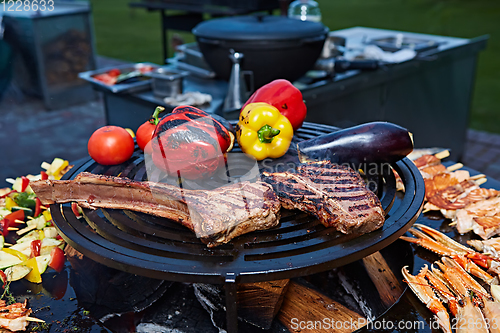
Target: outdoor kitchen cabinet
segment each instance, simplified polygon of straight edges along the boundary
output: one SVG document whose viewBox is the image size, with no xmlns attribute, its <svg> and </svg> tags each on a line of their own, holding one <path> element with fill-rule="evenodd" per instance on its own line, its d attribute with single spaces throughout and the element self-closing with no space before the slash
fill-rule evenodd
<svg viewBox="0 0 500 333">
<path fill-rule="evenodd" d="M 372 121 L 389 121 L 407 128 L 413 133 L 416 148 L 439 147 L 450 149 L 452 159 L 459 161 L 463 155 L 473 92 L 478 55 L 486 47 L 487 37 L 468 39 L 428 35 L 359 27 L 335 31 L 329 33 L 346 37 L 348 49 L 359 49 L 365 46 L 367 41 L 402 33 L 406 36 L 436 41 L 439 47 L 420 53 L 415 59 L 397 64 L 385 65 L 375 71 L 364 71 L 354 70 L 337 74 L 333 77 L 310 82 L 301 79 L 295 83 L 302 92 L 308 110 L 306 121 L 344 127 Z M 114 94 L 107 91 L 104 96 L 108 123 L 125 127 L 136 128 L 150 116 L 157 105 L 163 105 L 170 111 L 173 107 L 166 105 L 162 99 L 154 97 L 151 91 L 131 94 Z M 189 75 L 184 82 L 184 91 L 198 91 L 211 94 L 213 98 L 210 105 L 200 107 L 205 111 L 219 114 L 230 120 L 238 120 L 239 110 L 223 112 L 222 107 L 227 89 L 227 82 L 219 79 L 197 78 Z"/>
<path fill-rule="evenodd" d="M 78 78 L 78 73 L 94 69 L 96 64 L 90 5 L 85 2 L 60 1 L 55 6 L 35 7 L 39 10 L 14 10 L 13 6 L 0 6 L 0 16 L 3 15 L 3 21 L 5 25 L 5 40 L 11 47 L 13 51 L 13 82 L 24 94 L 42 98 L 46 109 L 58 109 L 85 102 L 96 98 L 96 94 L 88 83 Z"/>
<path fill-rule="evenodd" d="M 450 149 L 452 159 L 461 160 L 465 144 L 479 52 L 486 47 L 487 37 L 481 37 L 473 39 L 466 39 L 418 34 L 403 32 L 405 36 L 437 41 L 439 45 L 437 49 L 426 51 L 414 59 L 403 63 L 385 66 L 375 71 L 352 71 L 337 75 L 333 81 L 321 82 L 303 87 L 302 91 L 308 110 L 306 121 L 329 124 L 341 127 L 347 127 L 370 121 L 389 121 L 405 127 L 413 133 L 416 147 L 420 148 L 437 146 Z M 401 32 L 357 27 L 333 32 L 331 33 L 347 38 L 347 48 L 363 46 L 363 41 L 394 35 Z"/>
</svg>

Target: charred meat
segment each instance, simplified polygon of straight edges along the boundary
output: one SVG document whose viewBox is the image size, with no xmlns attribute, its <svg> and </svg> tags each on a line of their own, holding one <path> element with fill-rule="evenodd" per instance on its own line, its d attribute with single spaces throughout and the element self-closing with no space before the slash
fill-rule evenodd
<svg viewBox="0 0 500 333">
<path fill-rule="evenodd" d="M 328 162 L 313 162 L 299 165 L 295 172 L 288 171 L 280 173 L 264 173 L 264 181 L 272 185 L 279 197 L 283 207 L 289 209 L 297 209 L 311 214 L 318 218 L 321 223 L 327 227 L 332 227 L 343 233 L 366 233 L 380 228 L 385 221 L 384 212 L 377 196 L 369 190 L 360 175 L 349 167 L 342 166 Z"/>
<path fill-rule="evenodd" d="M 43 204 L 77 202 L 81 207 L 94 209 L 99 208 L 124 209 L 142 212 L 171 219 L 182 224 L 192 230 L 209 248 L 225 243 L 238 236 L 252 231 L 271 228 L 279 223 L 279 217 L 280 203 L 271 186 L 263 182 L 242 182 L 218 188 L 214 190 L 189 190 L 161 183 L 135 181 L 127 178 L 98 175 L 82 172 L 73 180 L 47 180 L 33 181 L 30 185 Z"/>
</svg>

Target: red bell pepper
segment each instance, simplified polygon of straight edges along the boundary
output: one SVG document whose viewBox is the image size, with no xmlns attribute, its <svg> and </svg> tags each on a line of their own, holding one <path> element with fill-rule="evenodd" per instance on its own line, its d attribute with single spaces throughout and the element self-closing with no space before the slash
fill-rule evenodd
<svg viewBox="0 0 500 333">
<path fill-rule="evenodd" d="M 8 196 L 13 193 L 17 193 L 17 191 L 15 190 L 11 190 L 11 191 L 5 194 L 0 196 L 0 199 L 4 198 Z"/>
<path fill-rule="evenodd" d="M 175 175 L 189 179 L 199 179 L 213 175 L 219 166 L 223 165 L 226 153 L 232 148 L 235 136 L 232 132 L 232 126 L 224 119 L 215 115 L 211 115 L 192 106 L 179 106 L 170 113 L 162 118 L 158 124 L 151 140 L 152 160 L 155 166 L 171 175 Z"/>
<path fill-rule="evenodd" d="M 59 248 L 60 247 L 54 247 L 51 252 L 50 255 L 50 260 L 48 264 L 48 266 L 52 268 L 58 272 L 61 272 L 64 267 L 65 260 L 65 256 L 64 251 Z"/>
<path fill-rule="evenodd" d="M 4 219 L 0 220 L 0 234 L 1 234 L 5 237 L 7 236 L 9 232 L 8 227 L 9 229 L 9 220 L 6 219 L 6 218 L 2 218 Z"/>
<path fill-rule="evenodd" d="M 80 212 L 80 209 L 77 203 L 76 202 L 72 202 L 71 204 L 71 208 L 74 215 L 78 218 L 82 216 Z"/>
<path fill-rule="evenodd" d="M 301 127 L 306 116 L 307 112 L 307 108 L 303 100 L 302 94 L 299 89 L 292 85 L 292 83 L 284 79 L 277 79 L 263 86 L 255 91 L 242 108 L 242 111 L 248 103 L 264 102 L 277 108 L 291 123 L 294 131 Z"/>
<path fill-rule="evenodd" d="M 31 240 L 30 246 L 31 252 L 30 256 L 31 258 L 35 257 L 40 256 L 41 244 L 41 240 L 33 240 L 32 242 Z"/>
<path fill-rule="evenodd" d="M 41 180 L 47 180 L 49 178 L 47 173 L 46 171 L 42 171 L 40 172 L 41 178 Z"/>
<path fill-rule="evenodd" d="M 34 217 L 38 217 L 41 213 L 42 215 L 42 210 L 43 204 L 42 206 L 41 201 L 37 196 L 35 199 L 35 206 Z"/>
<path fill-rule="evenodd" d="M 21 192 L 24 192 L 27 188 L 29 184 L 30 180 L 25 176 L 21 176 Z"/>
<path fill-rule="evenodd" d="M 25 214 L 23 210 L 19 210 L 4 216 L 4 218 L 3 219 L 8 221 L 8 227 L 16 227 L 18 224 L 19 223 L 15 221 L 17 220 L 24 221 L 25 217 Z"/>
<path fill-rule="evenodd" d="M 3 284 L 2 286 L 5 290 L 5 287 L 8 281 L 7 278 L 6 273 L 5 275 L 4 271 L 0 270 L 0 279 L 2 284 Z"/>
</svg>

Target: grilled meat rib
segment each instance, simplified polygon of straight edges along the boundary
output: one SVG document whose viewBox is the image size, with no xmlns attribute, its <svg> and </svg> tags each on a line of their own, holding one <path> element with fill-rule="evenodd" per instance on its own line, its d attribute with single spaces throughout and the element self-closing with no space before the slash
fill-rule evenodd
<svg viewBox="0 0 500 333">
<path fill-rule="evenodd" d="M 280 203 L 271 186 L 262 182 L 242 182 L 218 188 L 214 190 L 190 190 L 160 183 L 135 181 L 127 178 L 98 175 L 82 172 L 73 180 L 48 180 L 32 181 L 30 185 L 43 204 L 63 203 L 76 201 L 81 207 L 94 209 L 100 208 L 124 209 L 142 212 L 171 219 L 180 223 L 192 230 L 209 248 L 225 243 L 238 236 L 252 231 L 266 229 L 276 226 L 279 222 Z"/>
<path fill-rule="evenodd" d="M 318 218 L 321 223 L 327 227 L 333 227 L 343 233 L 366 233 L 380 228 L 385 221 L 383 209 L 377 196 L 367 188 L 359 174 L 350 168 L 327 162 L 315 162 L 300 165 L 295 172 L 268 173 L 264 172 L 263 180 L 272 185 L 284 208 L 291 209 L 297 209 L 311 214 Z"/>
</svg>

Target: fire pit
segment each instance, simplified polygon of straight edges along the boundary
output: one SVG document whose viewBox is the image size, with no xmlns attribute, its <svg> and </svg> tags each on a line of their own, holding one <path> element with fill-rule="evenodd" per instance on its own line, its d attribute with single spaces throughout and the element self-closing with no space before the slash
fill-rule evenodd
<svg viewBox="0 0 500 333">
<path fill-rule="evenodd" d="M 148 277 L 173 281 L 195 283 L 223 284 L 225 289 L 227 328 L 230 332 L 237 332 L 237 313 L 236 308 L 238 284 L 286 279 L 318 273 L 351 263 L 382 249 L 397 240 L 416 220 L 421 210 L 424 196 L 424 184 L 419 172 L 410 160 L 405 159 L 392 165 L 402 178 L 407 188 L 403 198 L 394 204 L 396 194 L 394 174 L 388 170 L 373 177 L 377 184 L 377 192 L 386 214 L 386 221 L 382 229 L 360 236 L 344 235 L 324 227 L 314 218 L 304 213 L 293 211 L 285 211 L 278 227 L 241 236 L 229 243 L 215 248 L 208 248 L 198 240 L 192 232 L 172 221 L 144 214 L 127 211 L 103 209 L 94 211 L 84 210 L 85 219 L 77 219 L 71 209 L 70 205 L 52 205 L 51 210 L 55 224 L 70 245 L 93 260 L 113 268 Z M 90 159 L 81 161 L 64 176 L 70 180 L 82 171 L 100 174 L 125 176 L 137 180 L 145 180 L 146 168 L 142 152 L 138 150 L 126 164 L 109 167 L 102 166 Z M 296 134 L 300 141 L 336 130 L 333 126 L 306 123 Z"/>
</svg>

